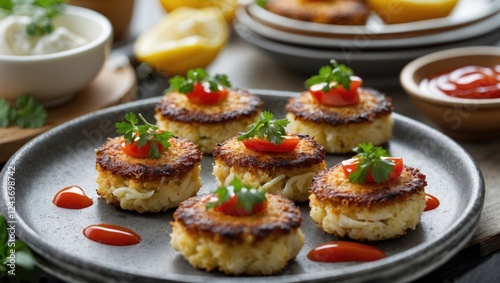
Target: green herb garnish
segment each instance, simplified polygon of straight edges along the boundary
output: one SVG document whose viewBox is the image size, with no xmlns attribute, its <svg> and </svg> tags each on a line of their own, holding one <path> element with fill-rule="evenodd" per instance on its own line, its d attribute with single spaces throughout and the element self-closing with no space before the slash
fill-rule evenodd
<svg viewBox="0 0 500 283">
<path fill-rule="evenodd" d="M 309 88 L 314 85 L 324 83 L 323 92 L 327 92 L 333 87 L 334 89 L 338 85 L 342 85 L 345 90 L 350 90 L 350 85 L 351 81 L 350 77 L 354 75 L 353 71 L 348 67 L 342 64 L 338 64 L 333 58 L 330 62 L 332 66 L 326 66 L 320 67 L 319 74 L 311 77 L 305 81 L 305 87 Z M 338 84 L 330 84 L 335 81 Z"/>
<path fill-rule="evenodd" d="M 4 216 L 0 216 L 0 278 L 7 281 L 1 281 L 4 282 L 39 282 L 39 272 L 35 265 L 35 260 L 29 248 L 20 240 L 14 236 L 15 225 L 6 223 Z"/>
<path fill-rule="evenodd" d="M 281 144 L 286 133 L 285 128 L 289 122 L 287 119 L 273 120 L 274 116 L 270 111 L 264 111 L 259 117 L 256 123 L 251 124 L 248 128 L 248 131 L 240 135 L 238 138 L 239 141 L 257 137 L 261 139 L 266 139 L 275 145 Z"/>
<path fill-rule="evenodd" d="M 176 91 L 185 94 L 193 91 L 195 83 L 208 83 L 210 91 L 216 92 L 219 91 L 219 86 L 227 87 L 231 87 L 231 84 L 228 79 L 227 75 L 223 74 L 217 74 L 213 77 L 209 76 L 209 75 L 204 69 L 200 68 L 195 68 L 197 69 L 192 69 L 187 72 L 187 77 L 185 78 L 179 75 L 175 76 L 169 80 L 170 86 L 167 90 L 167 92 Z"/>
<path fill-rule="evenodd" d="M 47 116 L 45 109 L 35 101 L 33 97 L 29 96 L 22 96 L 17 99 L 16 104 L 17 109 L 12 109 L 12 117 L 14 117 L 16 125 L 21 128 L 33 128 L 42 127 Z"/>
<path fill-rule="evenodd" d="M 237 199 L 237 207 L 242 207 L 247 213 L 251 213 L 253 209 L 256 204 L 263 204 L 267 199 L 264 191 L 249 187 L 243 184 L 239 179 L 235 177 L 232 182 L 230 186 L 223 186 L 216 189 L 214 193 L 217 197 L 217 201 L 209 202 L 206 204 L 206 208 L 209 209 L 215 208 L 223 204 L 235 195 Z"/>
<path fill-rule="evenodd" d="M 349 174 L 349 181 L 352 183 L 364 184 L 366 180 L 368 173 L 372 175 L 376 183 L 383 183 L 389 178 L 390 174 L 394 169 L 395 162 L 388 160 L 380 158 L 388 155 L 387 151 L 381 147 L 374 147 L 372 143 L 367 144 L 363 143 L 353 149 L 354 152 L 359 153 L 353 157 L 359 161 L 356 171 Z"/>
<path fill-rule="evenodd" d="M 37 103 L 34 98 L 30 96 L 25 95 L 17 98 L 16 103 L 16 107 L 12 108 L 4 99 L 0 99 L 0 127 L 4 128 L 9 126 L 11 123 L 15 123 L 19 128 L 37 128 L 43 126 L 47 117 L 47 113 L 43 106 Z"/>
<path fill-rule="evenodd" d="M 269 0 L 256 0 L 256 2 L 255 0 L 256 4 L 263 8 L 265 8 L 266 2 Z"/>
<path fill-rule="evenodd" d="M 32 17 L 32 22 L 27 25 L 26 30 L 26 34 L 31 37 L 39 36 L 50 33 L 54 30 L 52 19 L 60 14 L 65 4 L 66 0 L 0 0 L 0 9 L 6 10 L 8 14 L 25 15 Z"/>
<path fill-rule="evenodd" d="M 9 104 L 4 99 L 0 99 L 0 126 L 1 128 L 5 128 L 8 127 L 11 121 L 11 109 Z"/>
<path fill-rule="evenodd" d="M 125 116 L 126 121 L 119 122 L 115 124 L 116 130 L 119 134 L 123 134 L 126 143 L 129 144 L 136 142 L 138 148 L 150 143 L 150 148 L 148 154 L 149 157 L 154 159 L 160 157 L 160 150 L 157 143 L 160 143 L 165 150 L 170 146 L 169 139 L 174 135 L 170 132 L 160 130 L 157 126 L 150 123 L 140 114 L 138 114 L 138 118 L 132 111 Z M 138 125 L 139 119 L 142 121 L 143 125 Z"/>
</svg>

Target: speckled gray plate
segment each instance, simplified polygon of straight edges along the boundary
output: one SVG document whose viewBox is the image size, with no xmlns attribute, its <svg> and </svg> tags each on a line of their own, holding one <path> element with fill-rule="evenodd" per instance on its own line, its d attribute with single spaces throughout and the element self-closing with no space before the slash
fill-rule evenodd
<svg viewBox="0 0 500 283">
<path fill-rule="evenodd" d="M 389 255 L 382 260 L 366 263 L 320 263 L 308 261 L 306 253 L 315 246 L 335 238 L 320 231 L 310 220 L 308 205 L 301 205 L 306 243 L 296 259 L 276 276 L 251 278 L 247 277 L 229 277 L 217 272 L 206 272 L 194 269 L 177 253 L 170 248 L 169 239 L 172 210 L 158 214 L 138 214 L 114 209 L 97 197 L 94 149 L 100 146 L 108 136 L 115 136 L 114 123 L 123 119 L 125 113 L 131 111 L 142 113 L 153 122 L 153 108 L 159 97 L 118 106 L 93 113 L 71 121 L 55 128 L 34 139 L 16 153 L 5 166 L 2 172 L 1 210 L 3 215 L 7 215 L 8 192 L 5 188 L 8 183 L 8 168 L 15 168 L 15 173 L 10 177 L 15 179 L 16 233 L 39 255 L 41 266 L 57 276 L 68 280 L 82 282 L 206 282 L 211 279 L 220 282 L 318 282 L 322 281 L 349 282 L 386 282 L 407 281 L 421 276 L 442 264 L 462 248 L 471 237 L 478 223 L 484 196 L 484 185 L 481 173 L 475 163 L 463 149 L 449 138 L 426 126 L 398 114 L 394 114 L 396 122 L 393 136 L 386 147 L 392 155 L 404 157 L 406 164 L 419 168 L 427 175 L 428 185 L 426 191 L 440 199 L 441 204 L 436 210 L 425 212 L 416 230 L 399 239 L 374 243 Z M 142 243 L 133 246 L 121 247 L 103 245 L 86 239 L 81 232 L 85 227 L 97 223 L 110 223 L 130 228 L 141 235 Z M 80 185 L 94 201 L 94 205 L 85 209 L 71 210 L 56 207 L 52 202 L 53 197 L 60 189 L 71 185 Z M 266 108 L 283 117 L 285 104 L 290 93 L 258 91 L 262 96 Z M 211 174 L 212 158 L 205 155 L 202 164 L 202 193 L 214 190 L 214 178 Z M 350 155 L 327 155 L 327 166 L 331 166 Z"/>
</svg>

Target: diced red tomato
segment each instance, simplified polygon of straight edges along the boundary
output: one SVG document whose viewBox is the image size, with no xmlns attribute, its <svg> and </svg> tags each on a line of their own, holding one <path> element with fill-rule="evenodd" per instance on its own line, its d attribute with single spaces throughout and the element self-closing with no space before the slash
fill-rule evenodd
<svg viewBox="0 0 500 283">
<path fill-rule="evenodd" d="M 218 88 L 219 90 L 215 92 L 211 91 L 208 85 L 209 84 L 195 83 L 194 82 L 193 91 L 186 94 L 189 101 L 196 104 L 200 104 L 209 105 L 214 104 L 226 98 L 228 94 L 228 90 L 220 85 Z"/>
<path fill-rule="evenodd" d="M 260 212 L 265 210 L 267 207 L 268 203 L 269 202 L 265 201 L 261 204 L 256 203 L 253 207 L 253 208 L 251 212 L 247 212 L 244 207 L 238 205 L 238 200 L 237 195 L 234 195 L 228 200 L 222 204 L 216 207 L 215 206 L 215 211 L 218 211 L 223 213 L 227 215 L 236 216 L 246 216 L 256 214 Z"/>
<path fill-rule="evenodd" d="M 337 85 L 336 88 L 332 88 L 326 93 L 322 90 L 326 83 L 317 84 L 310 87 L 309 91 L 311 94 L 319 103 L 331 106 L 345 106 L 357 104 L 359 101 L 359 96 L 358 89 L 362 84 L 362 78 L 355 76 L 351 76 L 351 80 L 350 89 L 346 90 L 342 85 Z"/>
<path fill-rule="evenodd" d="M 141 147 L 137 147 L 137 142 L 133 142 L 132 144 L 128 144 L 123 140 L 120 145 L 122 150 L 128 155 L 134 157 L 139 158 L 143 158 L 148 157 L 148 154 L 150 149 L 151 143 L 146 144 Z M 156 142 L 157 145 L 160 151 L 162 151 L 163 147 L 160 143 Z"/>
<path fill-rule="evenodd" d="M 403 159 L 400 157 L 382 157 L 382 159 L 393 161 L 395 165 L 393 167 L 393 171 L 390 173 L 389 178 L 385 181 L 391 181 L 396 179 L 401 175 L 403 168 Z M 349 174 L 356 171 L 359 163 L 359 161 L 356 157 L 351 159 L 345 160 L 341 162 L 344 173 L 347 179 L 348 177 L 349 179 Z M 368 174 L 365 181 L 365 182 L 370 183 L 374 183 L 375 181 L 373 176 L 369 173 Z"/>
<path fill-rule="evenodd" d="M 242 141 L 246 148 L 253 151 L 260 152 L 289 152 L 294 151 L 301 139 L 297 136 L 292 135 L 288 136 L 288 135 L 284 137 L 282 144 L 276 145 L 272 143 L 265 139 L 255 138 L 244 140 Z"/>
</svg>

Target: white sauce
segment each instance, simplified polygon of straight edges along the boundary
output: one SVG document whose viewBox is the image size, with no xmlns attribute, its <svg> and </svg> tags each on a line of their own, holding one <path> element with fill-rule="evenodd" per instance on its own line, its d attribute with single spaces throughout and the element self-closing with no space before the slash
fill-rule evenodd
<svg viewBox="0 0 500 283">
<path fill-rule="evenodd" d="M 86 44 L 88 41 L 84 38 L 74 33 L 63 27 L 58 27 L 51 33 L 43 36 L 29 37 L 26 33 L 26 27 L 31 21 L 30 16 L 11 15 L 0 21 L 0 54 L 7 55 L 38 55 L 54 53 L 69 50 Z"/>
</svg>

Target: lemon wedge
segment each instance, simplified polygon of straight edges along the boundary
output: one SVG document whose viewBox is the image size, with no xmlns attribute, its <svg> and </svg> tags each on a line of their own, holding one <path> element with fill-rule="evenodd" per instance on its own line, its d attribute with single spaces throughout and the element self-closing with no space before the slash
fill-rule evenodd
<svg viewBox="0 0 500 283">
<path fill-rule="evenodd" d="M 238 0 L 159 0 L 165 11 L 170 12 L 180 7 L 202 8 L 211 7 L 215 7 L 221 10 L 227 23 L 232 23 L 235 13 L 236 9 L 238 6 Z"/>
<path fill-rule="evenodd" d="M 137 59 L 150 65 L 156 72 L 167 75 L 185 75 L 189 69 L 192 69 L 197 67 L 204 68 L 210 64 L 216 57 L 227 41 L 229 36 L 229 27 L 219 9 L 213 8 L 207 8 L 197 9 L 185 7 L 181 7 L 167 14 L 154 26 L 149 30 L 141 34 L 135 43 L 134 48 L 134 53 Z"/>
<path fill-rule="evenodd" d="M 456 5 L 459 0 L 368 0 L 368 4 L 382 19 L 386 24 L 394 24 L 419 21 L 424 20 L 444 17 L 448 16 Z"/>
</svg>

